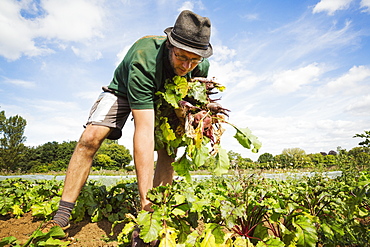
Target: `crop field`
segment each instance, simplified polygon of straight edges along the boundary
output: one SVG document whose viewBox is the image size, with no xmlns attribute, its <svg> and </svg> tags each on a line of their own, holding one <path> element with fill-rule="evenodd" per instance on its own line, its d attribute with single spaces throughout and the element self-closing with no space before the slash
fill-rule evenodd
<svg viewBox="0 0 370 247">
<path fill-rule="evenodd" d="M 72 227 L 66 231 L 69 236 L 63 238 L 64 232 L 56 227 L 46 234 L 41 233 L 38 229 L 42 222 L 49 220 L 56 209 L 61 195 L 62 181 L 52 180 L 43 180 L 31 181 L 15 178 L 0 181 L 0 246 L 129 246 L 131 233 L 139 225 L 141 229 L 141 236 L 144 241 L 149 242 L 156 239 L 160 239 L 160 246 L 273 246 L 369 246 L 370 238 L 370 173 L 364 171 L 356 173 L 345 173 L 339 177 L 332 179 L 320 175 L 287 180 L 268 179 L 251 175 L 246 176 L 216 177 L 189 182 L 176 180 L 172 186 L 164 186 L 153 189 L 148 196 L 153 203 L 154 212 L 138 211 L 137 185 L 134 180 L 121 182 L 108 187 L 95 181 L 88 182 L 83 189 L 72 213 L 71 220 Z"/>
</svg>

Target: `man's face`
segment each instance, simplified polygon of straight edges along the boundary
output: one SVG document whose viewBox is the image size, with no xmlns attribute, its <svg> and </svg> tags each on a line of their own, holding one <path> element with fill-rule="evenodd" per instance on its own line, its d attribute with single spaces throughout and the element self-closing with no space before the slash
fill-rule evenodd
<svg viewBox="0 0 370 247">
<path fill-rule="evenodd" d="M 202 57 L 193 53 L 174 47 L 170 50 L 169 58 L 170 62 L 175 74 L 179 76 L 184 76 L 191 71 L 202 61 Z"/>
</svg>

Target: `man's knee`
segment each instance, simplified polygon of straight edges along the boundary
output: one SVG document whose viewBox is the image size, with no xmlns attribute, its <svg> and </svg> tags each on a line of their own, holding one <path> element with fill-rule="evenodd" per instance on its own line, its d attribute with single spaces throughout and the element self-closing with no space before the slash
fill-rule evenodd
<svg viewBox="0 0 370 247">
<path fill-rule="evenodd" d="M 110 128 L 105 126 L 92 125 L 88 125 L 82 134 L 77 144 L 78 148 L 94 151 L 96 151 L 100 146 L 110 132 Z"/>
</svg>

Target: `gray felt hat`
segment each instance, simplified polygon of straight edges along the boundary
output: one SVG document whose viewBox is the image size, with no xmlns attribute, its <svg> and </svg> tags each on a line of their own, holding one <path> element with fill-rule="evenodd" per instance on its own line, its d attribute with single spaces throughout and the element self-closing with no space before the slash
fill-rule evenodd
<svg viewBox="0 0 370 247">
<path fill-rule="evenodd" d="M 188 10 L 185 10 L 181 12 L 176 21 L 174 27 L 170 27 L 164 30 L 171 44 L 176 47 L 196 54 L 202 57 L 206 58 L 210 57 L 213 53 L 212 47 L 210 43 L 211 25 L 209 18 L 200 16 Z"/>
</svg>

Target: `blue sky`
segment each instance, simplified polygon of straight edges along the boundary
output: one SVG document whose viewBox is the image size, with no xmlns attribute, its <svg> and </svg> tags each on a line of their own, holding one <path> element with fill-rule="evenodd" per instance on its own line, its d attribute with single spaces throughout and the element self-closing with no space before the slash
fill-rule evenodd
<svg viewBox="0 0 370 247">
<path fill-rule="evenodd" d="M 109 83 L 115 68 L 133 42 L 144 35 L 164 35 L 163 30 L 173 25 L 180 11 L 186 8 L 211 19 L 214 54 L 210 59 L 211 67 L 209 74 L 227 87 L 220 102 L 225 107 L 231 110 L 229 121 L 240 127 L 249 127 L 262 143 L 262 148 L 258 154 L 253 154 L 248 150 L 241 147 L 233 137 L 235 131 L 227 125 L 221 145 L 228 150 L 232 150 L 255 160 L 263 153 L 280 154 L 284 148 L 303 148 L 308 154 L 336 150 L 338 146 L 348 150 L 358 145 L 361 140 L 352 136 L 370 129 L 370 0 L 350 0 L 254 1 L 240 0 L 220 1 L 216 0 L 192 1 L 160 0 L 155 1 L 109 0 L 1 0 L 0 12 L 0 110 L 4 110 L 7 117 L 18 114 L 28 121 L 25 133 L 27 146 L 36 146 L 51 141 L 63 142 L 77 140 L 81 134 L 91 106 L 101 91 L 101 87 Z M 133 123 L 129 121 L 119 142 L 132 150 Z"/>
</svg>

